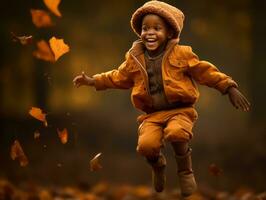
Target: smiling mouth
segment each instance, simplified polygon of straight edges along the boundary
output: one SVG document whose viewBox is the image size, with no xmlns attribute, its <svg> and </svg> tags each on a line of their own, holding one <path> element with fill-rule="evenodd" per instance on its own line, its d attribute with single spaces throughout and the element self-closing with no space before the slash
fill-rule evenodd
<svg viewBox="0 0 266 200">
<path fill-rule="evenodd" d="M 147 40 L 146 38 L 146 44 L 148 45 L 152 45 L 156 44 L 157 40 L 156 39 L 152 39 L 148 38 Z"/>
</svg>

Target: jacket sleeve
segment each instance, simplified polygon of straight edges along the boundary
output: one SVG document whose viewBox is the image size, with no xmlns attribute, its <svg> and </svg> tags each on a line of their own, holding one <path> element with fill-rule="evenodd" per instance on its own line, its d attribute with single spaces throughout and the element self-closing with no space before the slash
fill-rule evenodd
<svg viewBox="0 0 266 200">
<path fill-rule="evenodd" d="M 110 71 L 94 75 L 93 78 L 95 82 L 95 86 L 96 90 L 104 90 L 109 88 L 122 89 L 128 89 L 132 87 L 133 87 L 133 82 L 130 77 L 129 73 L 127 69 L 128 65 L 127 58 L 118 68 Z"/>
<path fill-rule="evenodd" d="M 215 66 L 209 62 L 205 61 L 200 61 L 197 55 L 193 53 L 192 48 L 188 46 L 186 46 L 186 56 L 188 61 L 189 69 L 188 67 L 188 72 L 194 80 L 198 82 L 200 84 L 208 86 L 214 88 L 218 90 L 223 94 L 227 94 L 227 89 L 232 86 L 234 87 L 238 87 L 237 83 L 229 76 L 219 71 L 216 66 Z"/>
</svg>

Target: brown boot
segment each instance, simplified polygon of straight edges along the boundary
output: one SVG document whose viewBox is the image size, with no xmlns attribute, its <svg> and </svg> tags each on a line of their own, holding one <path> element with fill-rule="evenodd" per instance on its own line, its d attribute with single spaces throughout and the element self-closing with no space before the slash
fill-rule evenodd
<svg viewBox="0 0 266 200">
<path fill-rule="evenodd" d="M 187 153 L 181 156 L 180 155 L 176 155 L 175 157 L 177 162 L 178 170 L 178 174 L 181 192 L 181 193 L 183 197 L 187 197 L 194 193 L 197 189 L 197 186 L 192 169 L 192 165 L 191 154 L 192 150 L 190 148 Z"/>
<path fill-rule="evenodd" d="M 165 184 L 166 180 L 165 171 L 166 164 L 166 160 L 163 154 L 160 154 L 159 158 L 155 161 L 153 160 L 147 159 L 148 163 L 151 165 L 152 169 L 152 179 L 153 185 L 156 191 L 158 192 L 162 192 L 164 189 Z"/>
</svg>

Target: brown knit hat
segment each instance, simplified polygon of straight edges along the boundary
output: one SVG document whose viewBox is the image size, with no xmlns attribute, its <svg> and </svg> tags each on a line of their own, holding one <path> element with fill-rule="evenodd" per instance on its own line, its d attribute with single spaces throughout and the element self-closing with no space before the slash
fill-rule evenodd
<svg viewBox="0 0 266 200">
<path fill-rule="evenodd" d="M 164 2 L 155 0 L 151 0 L 151 1 L 146 2 L 143 6 L 137 9 L 133 14 L 131 20 L 131 26 L 135 33 L 140 37 L 141 31 L 142 22 L 142 18 L 147 14 L 155 14 L 163 18 L 172 28 L 174 32 L 173 38 L 179 38 L 180 33 L 183 27 L 184 15 L 179 9 Z"/>
</svg>

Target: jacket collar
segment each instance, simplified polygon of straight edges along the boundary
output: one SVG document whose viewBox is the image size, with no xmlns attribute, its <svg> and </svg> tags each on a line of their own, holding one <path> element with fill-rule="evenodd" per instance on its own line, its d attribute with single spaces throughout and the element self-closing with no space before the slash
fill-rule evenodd
<svg viewBox="0 0 266 200">
<path fill-rule="evenodd" d="M 132 46 L 129 51 L 129 53 L 136 57 L 142 54 L 144 54 L 144 52 L 145 48 L 143 43 L 141 39 L 139 39 L 134 42 L 133 42 Z M 179 39 L 173 39 L 169 40 L 166 47 L 166 51 L 171 48 L 177 44 L 178 44 Z"/>
</svg>

